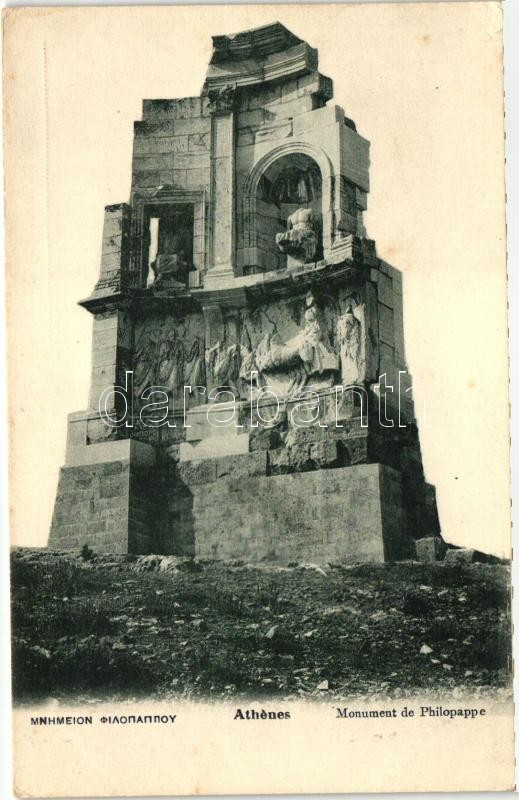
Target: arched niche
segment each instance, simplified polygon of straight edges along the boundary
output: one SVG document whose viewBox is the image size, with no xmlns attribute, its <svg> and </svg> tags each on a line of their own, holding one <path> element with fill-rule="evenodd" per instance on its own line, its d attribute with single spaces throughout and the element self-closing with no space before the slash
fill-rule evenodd
<svg viewBox="0 0 519 800">
<path fill-rule="evenodd" d="M 332 189 L 333 181 L 331 162 L 322 150 L 302 142 L 295 142 L 275 149 L 259 160 L 251 171 L 244 185 L 243 202 L 243 266 L 244 272 L 265 271 L 287 267 L 287 256 L 276 246 L 276 234 L 286 232 L 288 217 L 300 208 L 310 208 L 317 224 L 318 242 L 314 259 L 326 258 L 332 243 L 333 207 Z"/>
</svg>

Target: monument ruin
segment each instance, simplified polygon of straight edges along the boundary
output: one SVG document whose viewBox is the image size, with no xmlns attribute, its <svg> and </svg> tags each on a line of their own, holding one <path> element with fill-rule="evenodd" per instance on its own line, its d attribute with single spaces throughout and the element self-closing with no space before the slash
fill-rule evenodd
<svg viewBox="0 0 519 800">
<path fill-rule="evenodd" d="M 369 143 L 333 99 L 333 81 L 318 71 L 318 52 L 279 23 L 240 33 L 213 37 L 213 51 L 200 97 L 144 100 L 142 120 L 135 123 L 130 202 L 105 208 L 100 277 L 91 295 L 80 303 L 94 318 L 89 408 L 69 415 L 65 466 L 61 469 L 49 542 L 54 549 L 80 548 L 85 543 L 98 553 L 173 554 L 212 559 L 291 562 L 374 561 L 437 557 L 442 547 L 434 490 L 425 480 L 404 345 L 401 272 L 379 258 L 362 222 L 369 190 Z"/>
</svg>

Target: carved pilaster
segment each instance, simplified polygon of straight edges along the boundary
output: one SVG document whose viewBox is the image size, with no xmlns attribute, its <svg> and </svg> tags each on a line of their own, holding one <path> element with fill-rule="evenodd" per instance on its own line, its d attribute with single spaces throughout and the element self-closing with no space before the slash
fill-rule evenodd
<svg viewBox="0 0 519 800">
<path fill-rule="evenodd" d="M 209 91 L 210 110 L 212 115 L 211 126 L 211 215 L 209 261 L 205 284 L 209 286 L 224 282 L 234 277 L 235 228 L 235 111 L 237 96 L 236 89 L 230 85 L 222 89 Z"/>
</svg>

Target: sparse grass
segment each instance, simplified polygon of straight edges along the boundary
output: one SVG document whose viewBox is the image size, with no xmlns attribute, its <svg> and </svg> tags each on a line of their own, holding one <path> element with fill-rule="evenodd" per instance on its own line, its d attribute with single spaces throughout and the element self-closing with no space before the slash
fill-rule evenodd
<svg viewBox="0 0 519 800">
<path fill-rule="evenodd" d="M 381 691 L 404 694 L 420 689 L 490 686 L 507 686 L 510 680 L 509 567 L 499 565 L 386 564 L 331 569 L 325 577 L 312 569 L 277 572 L 216 563 L 174 573 L 134 572 L 131 564 L 122 562 L 110 569 L 94 558 L 65 558 L 45 553 L 26 562 L 23 551 L 12 556 L 13 690 L 16 698 L 93 694 L 102 697 L 134 696 L 142 692 L 161 697 L 174 693 L 186 696 L 273 695 L 291 696 L 314 693 L 321 680 L 328 679 L 332 693 L 352 695 Z M 433 649 L 429 656 L 419 653 L 423 643 Z"/>
</svg>

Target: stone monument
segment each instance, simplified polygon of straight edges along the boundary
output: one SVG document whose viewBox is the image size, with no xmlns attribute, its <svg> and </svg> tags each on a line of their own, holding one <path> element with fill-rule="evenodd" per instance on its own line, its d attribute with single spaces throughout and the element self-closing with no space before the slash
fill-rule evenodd
<svg viewBox="0 0 519 800">
<path fill-rule="evenodd" d="M 100 276 L 92 294 L 80 303 L 94 318 L 89 409 L 69 415 L 65 466 L 61 469 L 49 544 L 58 550 L 90 545 L 96 552 L 194 555 L 203 558 L 280 561 L 378 561 L 437 556 L 442 548 L 434 490 L 425 480 L 404 345 L 401 272 L 380 259 L 362 224 L 369 190 L 369 144 L 340 107 L 333 104 L 333 81 L 319 72 L 317 51 L 278 23 L 233 35 L 213 37 L 213 52 L 200 97 L 143 101 L 143 119 L 135 124 L 130 202 L 105 208 Z"/>
</svg>

